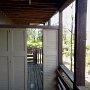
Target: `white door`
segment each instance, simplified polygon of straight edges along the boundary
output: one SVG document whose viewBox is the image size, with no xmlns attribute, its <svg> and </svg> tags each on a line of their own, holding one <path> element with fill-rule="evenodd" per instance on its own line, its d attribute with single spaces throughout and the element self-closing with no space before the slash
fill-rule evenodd
<svg viewBox="0 0 90 90">
<path fill-rule="evenodd" d="M 10 29 L 11 37 L 11 82 L 12 90 L 26 90 L 27 88 L 27 80 L 26 78 L 27 74 L 26 76 L 27 72 L 27 66 L 26 53 L 27 55 L 26 48 L 26 31 L 22 29 L 12 29 L 11 31 Z"/>
<path fill-rule="evenodd" d="M 0 30 L 0 90 L 27 90 L 27 70 L 26 49 L 26 34 L 25 30 L 21 29 L 7 29 L 9 30 L 3 29 L 5 30 Z"/>
<path fill-rule="evenodd" d="M 9 31 L 8 30 L 4 30 L 0 29 L 0 90 L 9 90 L 10 86 L 9 88 L 10 83 L 9 76 L 10 68 L 9 67 L 10 57 L 9 54 L 10 56 L 9 43 L 9 36 L 8 35 Z"/>
<path fill-rule="evenodd" d="M 57 35 L 57 30 L 43 30 L 43 90 L 55 90 L 55 76 L 56 76 L 55 72 L 57 67 L 58 57 L 58 46 L 56 45 L 58 45 L 57 41 L 58 37 L 57 39 L 58 35 L 57 37 L 58 33 Z"/>
</svg>

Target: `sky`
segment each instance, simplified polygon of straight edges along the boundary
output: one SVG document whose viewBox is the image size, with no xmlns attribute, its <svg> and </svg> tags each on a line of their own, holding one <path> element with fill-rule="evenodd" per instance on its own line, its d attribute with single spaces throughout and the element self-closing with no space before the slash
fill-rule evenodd
<svg viewBox="0 0 90 90">
<path fill-rule="evenodd" d="M 75 18 L 75 1 L 73 4 L 73 8 L 72 10 L 71 7 L 72 5 L 68 5 L 70 6 L 66 8 L 63 12 L 63 26 L 69 28 L 67 29 L 71 29 L 71 25 L 72 21 L 71 17 L 72 13 Z M 89 41 L 90 35 L 90 0 L 86 0 L 88 1 L 87 6 L 87 22 L 86 26 L 87 34 L 87 42 L 89 42 L 90 44 L 90 39 Z M 58 16 L 59 17 L 58 15 L 60 14 L 58 13 L 52 17 L 51 20 L 51 25 L 58 25 L 59 20 Z"/>
<path fill-rule="evenodd" d="M 72 21 L 71 17 L 72 13 L 74 17 L 75 15 L 75 7 L 73 7 L 73 11 L 71 8 L 72 4 L 70 5 L 62 12 L 63 16 L 63 26 L 68 28 L 71 29 L 71 25 Z M 51 20 L 51 25 L 58 25 L 59 19 L 59 13 L 58 13 L 52 17 Z M 75 6 L 75 2 L 74 1 L 73 6 Z"/>
<path fill-rule="evenodd" d="M 75 16 L 75 1 L 73 4 L 73 11 L 71 8 L 72 5 L 68 5 L 70 6 L 66 8 L 63 12 L 63 17 L 64 25 L 68 27 L 69 28 L 70 28 L 71 22 L 71 13 L 73 13 L 74 18 Z M 87 31 L 90 31 L 90 9 L 89 11 L 90 7 L 90 0 L 88 0 L 87 9 Z M 52 17 L 51 20 L 51 25 L 58 25 L 58 24 L 59 20 L 58 22 L 59 18 L 58 17 L 59 13 L 58 13 Z"/>
<path fill-rule="evenodd" d="M 90 0 L 88 0 L 87 9 L 87 31 L 90 31 Z"/>
<path fill-rule="evenodd" d="M 63 16 L 63 20 L 66 27 L 71 28 L 71 21 L 72 23 L 71 18 L 71 14 L 73 11 L 73 15 L 75 18 L 75 3 L 74 1 L 73 6 L 74 6 L 72 11 L 71 6 L 71 5 L 64 10 L 63 13 L 64 13 Z M 87 6 L 87 23 L 86 25 L 87 29 L 86 27 L 87 32 L 90 32 L 90 0 L 86 0 L 88 1 Z"/>
<path fill-rule="evenodd" d="M 87 9 L 87 38 L 86 39 L 88 44 L 90 44 L 90 0 L 88 0 Z"/>
</svg>

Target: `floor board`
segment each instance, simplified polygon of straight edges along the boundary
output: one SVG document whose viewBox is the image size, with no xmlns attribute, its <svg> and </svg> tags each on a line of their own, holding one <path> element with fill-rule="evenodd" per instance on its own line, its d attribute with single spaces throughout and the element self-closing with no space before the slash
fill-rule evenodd
<svg viewBox="0 0 90 90">
<path fill-rule="evenodd" d="M 28 63 L 28 90 L 42 90 L 43 83 L 42 82 L 43 78 L 42 73 L 42 65 L 38 64 Z"/>
</svg>

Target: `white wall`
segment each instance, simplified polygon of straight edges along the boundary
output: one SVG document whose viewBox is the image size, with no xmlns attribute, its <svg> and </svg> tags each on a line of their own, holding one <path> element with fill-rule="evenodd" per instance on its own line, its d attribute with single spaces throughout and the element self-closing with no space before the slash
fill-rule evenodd
<svg viewBox="0 0 90 90">
<path fill-rule="evenodd" d="M 43 90 L 56 90 L 55 86 L 56 84 L 55 80 L 56 74 L 55 72 L 57 68 L 58 62 L 58 50 L 57 49 L 58 47 L 57 38 L 58 40 L 57 36 L 58 38 L 57 30 L 44 30 L 43 33 L 43 55 L 44 53 L 43 58 Z"/>
</svg>

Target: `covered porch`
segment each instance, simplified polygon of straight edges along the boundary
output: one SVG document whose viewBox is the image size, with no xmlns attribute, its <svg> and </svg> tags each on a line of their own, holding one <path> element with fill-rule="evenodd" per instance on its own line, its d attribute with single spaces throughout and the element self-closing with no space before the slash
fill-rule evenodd
<svg viewBox="0 0 90 90">
<path fill-rule="evenodd" d="M 46 1 L 40 0 L 1 0 L 0 3 L 0 90 L 88 90 L 85 86 L 85 55 L 86 45 L 85 47 L 86 41 L 86 25 L 87 5 L 87 0 L 75 0 L 75 25 L 74 46 L 74 72 L 71 72 L 63 63 L 62 57 L 63 55 L 63 41 L 62 43 L 63 37 L 63 33 L 62 35 L 63 29 L 63 24 L 62 19 L 63 15 L 62 14 L 63 10 L 71 4 L 74 0 L 44 0 Z M 43 45 L 42 56 L 40 56 L 40 60 L 37 58 L 38 56 L 35 51 L 34 56 L 34 60 L 30 61 L 27 63 L 27 57 L 31 56 L 32 55 L 27 55 L 26 36 L 27 38 L 26 30 L 27 28 L 31 28 L 42 29 L 43 31 Z M 58 15 L 59 20 L 58 25 L 54 26 L 51 25 L 51 17 L 56 13 L 59 12 L 59 17 Z"/>
</svg>

